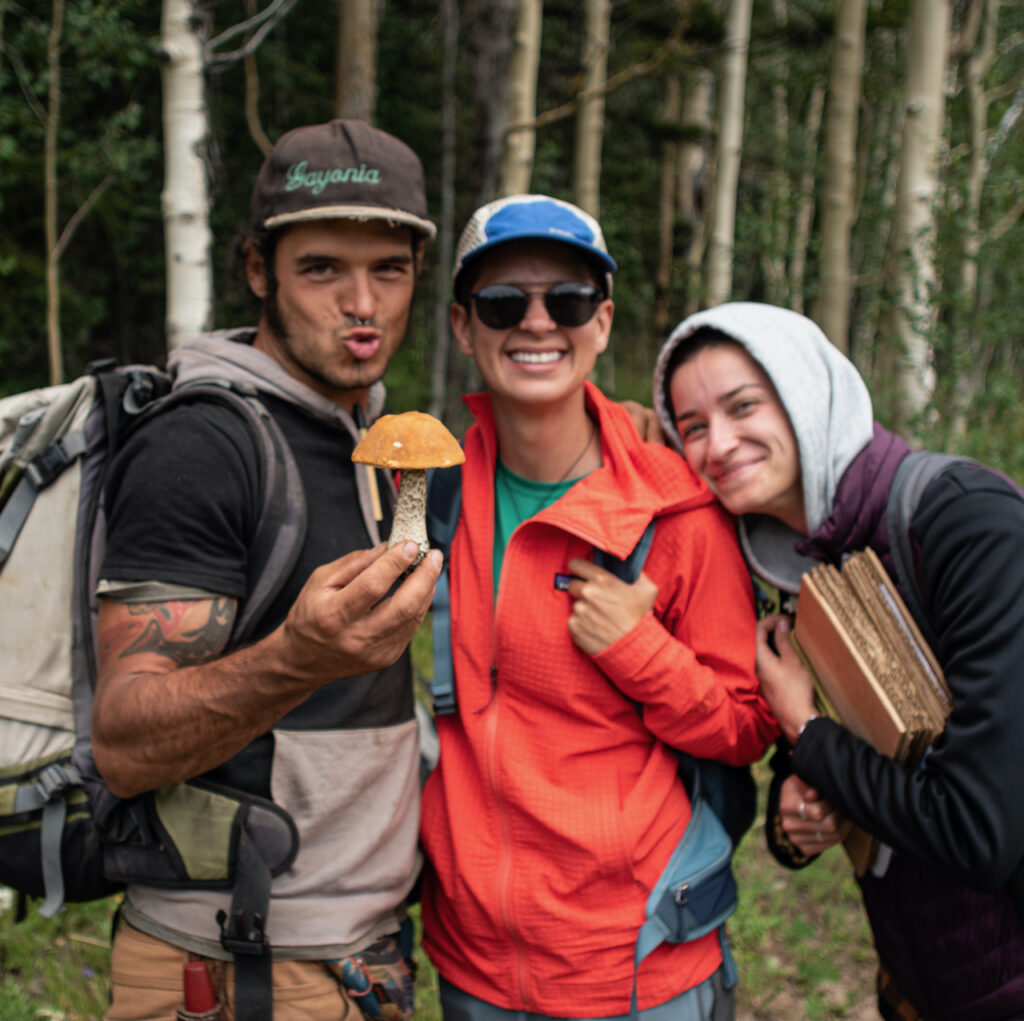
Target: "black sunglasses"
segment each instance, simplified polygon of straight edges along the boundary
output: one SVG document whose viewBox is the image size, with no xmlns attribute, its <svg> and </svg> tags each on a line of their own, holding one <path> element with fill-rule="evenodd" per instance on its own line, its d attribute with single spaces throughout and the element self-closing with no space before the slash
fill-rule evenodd
<svg viewBox="0 0 1024 1021">
<path fill-rule="evenodd" d="M 549 316 L 556 324 L 566 327 L 582 326 L 593 318 L 604 296 L 600 289 L 588 283 L 567 281 L 558 283 L 545 292 L 535 291 L 525 291 L 515 285 L 499 284 L 489 285 L 470 295 L 475 304 L 478 317 L 483 324 L 493 329 L 508 329 L 520 324 L 527 312 L 532 294 L 543 294 L 545 307 Z"/>
</svg>

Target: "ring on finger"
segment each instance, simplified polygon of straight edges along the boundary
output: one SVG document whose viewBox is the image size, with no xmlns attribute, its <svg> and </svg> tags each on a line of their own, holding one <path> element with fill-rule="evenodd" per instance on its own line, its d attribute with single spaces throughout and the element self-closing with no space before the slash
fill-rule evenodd
<svg viewBox="0 0 1024 1021">
<path fill-rule="evenodd" d="M 801 821 L 806 821 L 805 803 L 802 799 L 799 804 L 798 811 L 799 817 Z"/>
</svg>

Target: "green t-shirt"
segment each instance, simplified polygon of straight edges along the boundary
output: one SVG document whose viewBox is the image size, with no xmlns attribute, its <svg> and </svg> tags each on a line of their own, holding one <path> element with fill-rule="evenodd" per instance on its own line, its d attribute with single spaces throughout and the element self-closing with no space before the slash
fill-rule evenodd
<svg viewBox="0 0 1024 1021">
<path fill-rule="evenodd" d="M 493 553 L 493 574 L 494 596 L 496 597 L 505 547 L 515 528 L 522 522 L 532 517 L 555 502 L 583 476 L 555 483 L 540 482 L 523 477 L 509 471 L 499 457 L 495 475 L 495 531 Z"/>
</svg>

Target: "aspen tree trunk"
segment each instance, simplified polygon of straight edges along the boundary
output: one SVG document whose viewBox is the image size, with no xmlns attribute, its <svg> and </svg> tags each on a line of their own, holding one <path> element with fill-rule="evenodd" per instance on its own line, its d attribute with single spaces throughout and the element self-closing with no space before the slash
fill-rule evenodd
<svg viewBox="0 0 1024 1021">
<path fill-rule="evenodd" d="M 199 34 L 200 18 L 192 0 L 164 0 L 162 12 L 161 49 L 163 59 L 165 180 L 162 196 L 167 270 L 167 300 L 166 323 L 168 347 L 173 348 L 209 328 L 212 320 L 212 279 L 210 259 L 211 242 L 207 170 L 204 156 L 209 130 L 203 76 L 202 41 Z"/>
<path fill-rule="evenodd" d="M 791 191 L 787 168 L 787 156 L 790 145 L 790 131 L 788 101 L 787 53 L 781 50 L 772 60 L 775 78 L 772 87 L 773 167 L 770 176 L 768 192 L 768 214 L 764 229 L 765 240 L 762 246 L 762 264 L 766 281 L 767 300 L 773 304 L 789 305 L 786 266 L 789 214 Z M 786 0 L 773 0 L 772 4 L 775 21 L 781 36 L 785 35 L 787 19 Z"/>
<path fill-rule="evenodd" d="M 820 288 L 812 317 L 835 346 L 845 353 L 849 351 L 849 317 L 852 290 L 850 244 L 855 204 L 857 122 L 863 64 L 867 0 L 842 0 L 839 8 L 830 79 L 825 134 L 825 194 L 822 214 Z"/>
<path fill-rule="evenodd" d="M 443 37 L 441 207 L 438 235 L 438 272 L 434 314 L 435 334 L 429 413 L 436 418 L 445 419 L 448 390 L 448 367 L 451 346 L 449 314 L 450 274 L 453 261 L 454 238 L 456 151 L 456 102 L 455 74 L 458 51 L 458 13 L 456 0 L 440 0 L 440 14 Z"/>
<path fill-rule="evenodd" d="M 865 297 L 851 330 L 851 344 L 859 369 L 873 379 L 890 378 L 895 374 L 893 344 L 883 344 L 878 341 L 890 327 L 891 289 L 885 283 L 892 269 L 896 225 L 891 217 L 884 225 L 881 238 L 873 243 L 881 254 L 875 257 L 870 267 L 876 278 L 875 285 L 865 290 Z M 882 209 L 896 209 L 899 191 L 900 155 L 903 121 L 903 99 L 888 98 L 875 113 L 876 128 L 867 163 L 877 176 L 881 167 L 882 183 L 880 205 Z M 894 60 L 896 40 L 890 36 L 881 38 L 880 44 L 889 51 L 886 59 Z M 866 251 L 859 263 L 864 266 L 867 255 Z"/>
<path fill-rule="evenodd" d="M 50 384 L 57 384 L 63 381 L 64 373 L 60 319 L 60 288 L 58 236 L 58 198 L 57 133 L 60 120 L 60 90 L 61 86 L 60 63 L 60 42 L 63 24 L 63 0 L 54 0 L 51 25 L 47 47 L 47 61 L 50 79 L 47 111 L 45 122 L 44 163 L 44 222 L 46 253 L 47 337 Z"/>
<path fill-rule="evenodd" d="M 944 113 L 944 89 L 948 55 L 951 11 L 949 0 L 912 0 L 905 117 L 901 149 L 900 180 L 896 216 L 896 252 L 899 299 L 892 311 L 892 332 L 901 348 L 896 365 L 900 423 L 905 429 L 928 405 L 934 390 L 934 371 L 929 339 L 935 319 L 931 296 L 935 280 L 934 259 L 935 216 L 934 205 L 939 183 L 939 154 Z"/>
<path fill-rule="evenodd" d="M 978 0 L 982 6 L 981 22 L 976 43 L 965 62 L 964 75 L 968 109 L 968 162 L 961 255 L 960 284 L 961 291 L 954 342 L 959 355 L 954 364 L 955 375 L 953 408 L 949 424 L 949 442 L 955 445 L 966 436 L 968 411 L 984 384 L 989 364 L 974 337 L 973 323 L 978 297 L 978 256 L 982 247 L 981 220 L 981 200 L 989 168 L 988 145 L 989 138 L 988 125 L 989 99 L 986 93 L 985 79 L 994 62 L 996 54 L 999 0 Z"/>
<path fill-rule="evenodd" d="M 573 187 L 575 203 L 595 218 L 600 217 L 600 177 L 605 105 L 603 90 L 606 82 L 611 10 L 610 0 L 585 0 L 582 52 L 583 81 L 576 121 Z"/>
<path fill-rule="evenodd" d="M 671 277 L 676 201 L 675 197 L 678 166 L 677 145 L 667 139 L 663 144 L 661 183 L 659 206 L 659 239 L 656 278 L 654 321 L 655 336 L 661 338 L 667 334 Z M 667 81 L 663 115 L 667 124 L 676 124 L 679 118 L 681 88 L 679 74 L 671 74 Z"/>
<path fill-rule="evenodd" d="M 336 116 L 348 119 L 358 119 L 373 124 L 377 95 L 376 68 L 378 18 L 378 0 L 339 0 L 339 11 L 335 110 Z"/>
<path fill-rule="evenodd" d="M 707 259 L 707 304 L 713 306 L 728 300 L 731 294 L 732 282 L 732 261 L 735 233 L 735 211 L 742 146 L 745 78 L 750 31 L 752 0 L 729 0 L 721 75 L 721 90 L 719 106 L 714 208 Z"/>
<path fill-rule="evenodd" d="M 687 231 L 687 238 L 682 251 L 682 261 L 686 272 L 684 316 L 699 310 L 701 295 L 701 270 L 707 233 L 707 216 L 709 204 L 704 201 L 704 196 L 713 190 L 713 175 L 710 170 L 706 139 L 711 136 L 713 77 L 711 71 L 705 68 L 697 68 L 688 76 L 680 121 L 687 137 L 679 145 L 676 203 L 677 218 Z"/>
<path fill-rule="evenodd" d="M 805 124 L 805 134 L 810 157 L 806 162 L 798 184 L 798 197 L 789 263 L 789 305 L 795 311 L 803 313 L 807 254 L 815 205 L 815 171 L 824 105 L 825 89 L 817 83 L 812 89 L 808 102 Z"/>
<path fill-rule="evenodd" d="M 474 150 L 472 158 L 460 174 L 460 180 L 471 182 L 463 185 L 473 196 L 473 205 L 477 206 L 492 199 L 498 194 L 506 144 L 505 131 L 508 121 L 511 66 L 518 16 L 518 0 L 475 0 L 467 4 L 463 15 L 468 46 L 471 53 L 473 70 Z M 465 363 L 456 359 L 455 368 L 459 372 Z"/>
<path fill-rule="evenodd" d="M 509 80 L 508 122 L 531 121 L 536 115 L 536 94 L 542 23 L 542 0 L 519 0 L 517 22 Z M 535 148 L 536 131 L 534 127 L 523 127 L 510 132 L 506 136 L 500 183 L 500 194 L 507 195 L 529 192 Z"/>
</svg>

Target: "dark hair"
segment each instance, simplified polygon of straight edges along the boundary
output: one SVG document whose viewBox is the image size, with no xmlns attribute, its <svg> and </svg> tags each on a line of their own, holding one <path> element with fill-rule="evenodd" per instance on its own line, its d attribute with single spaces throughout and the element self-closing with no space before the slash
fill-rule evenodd
<svg viewBox="0 0 1024 1021">
<path fill-rule="evenodd" d="M 701 351 L 730 344 L 740 344 L 737 340 L 722 331 L 710 326 L 704 326 L 699 328 L 676 345 L 671 352 L 664 370 L 662 381 L 664 405 L 674 417 L 674 410 L 671 399 L 670 387 L 672 376 L 678 368 L 689 361 Z"/>
<path fill-rule="evenodd" d="M 238 237 L 235 245 L 234 258 L 240 268 L 241 275 L 245 278 L 246 252 L 251 246 L 261 258 L 267 286 L 267 295 L 260 303 L 265 307 L 268 301 L 275 296 L 278 284 L 275 267 L 277 247 L 281 239 L 294 224 L 287 224 L 276 228 L 256 230 Z M 409 232 L 411 240 L 414 262 L 418 262 L 419 271 L 422 271 L 422 261 L 419 256 L 425 246 L 426 237 L 410 227 Z"/>
</svg>

